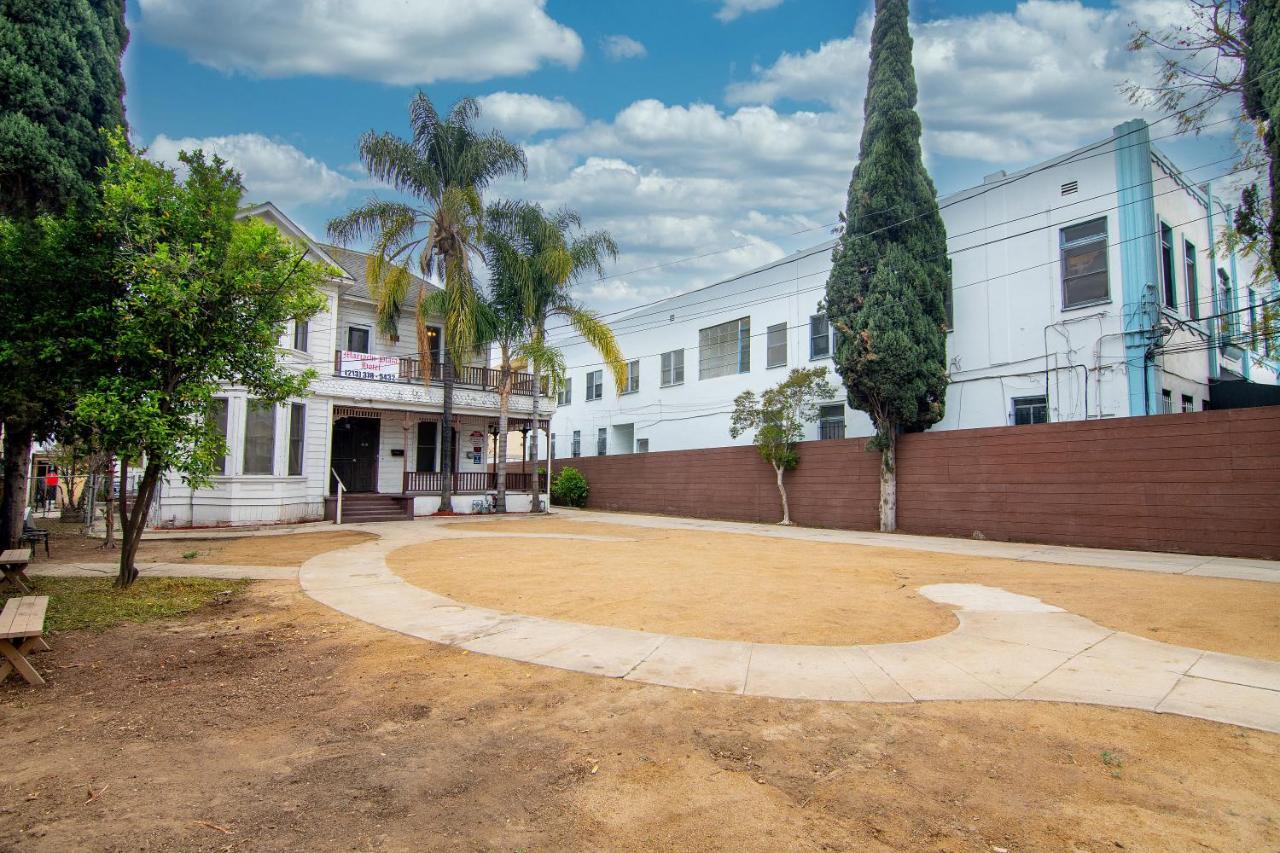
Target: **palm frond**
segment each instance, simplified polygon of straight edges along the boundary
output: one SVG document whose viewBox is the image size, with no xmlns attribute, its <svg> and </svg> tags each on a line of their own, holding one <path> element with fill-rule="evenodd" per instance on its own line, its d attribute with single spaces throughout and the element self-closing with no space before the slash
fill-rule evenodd
<svg viewBox="0 0 1280 853">
<path fill-rule="evenodd" d="M 613 376 L 618 393 L 622 392 L 626 386 L 627 368 L 625 359 L 612 329 L 592 311 L 576 305 L 565 305 L 557 311 L 572 327 L 581 338 L 599 353 L 605 365 Z"/>
<path fill-rule="evenodd" d="M 340 245 L 348 245 L 363 239 L 375 237 L 383 231 L 411 227 L 418 214 L 416 209 L 405 203 L 372 199 L 343 215 L 331 219 L 327 225 L 327 236 L 333 242 Z"/>
</svg>

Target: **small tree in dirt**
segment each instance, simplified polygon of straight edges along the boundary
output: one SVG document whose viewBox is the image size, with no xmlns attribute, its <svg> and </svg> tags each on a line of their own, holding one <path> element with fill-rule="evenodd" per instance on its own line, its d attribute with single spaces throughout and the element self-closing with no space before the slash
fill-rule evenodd
<svg viewBox="0 0 1280 853">
<path fill-rule="evenodd" d="M 79 395 L 75 416 L 120 460 L 121 560 L 117 586 L 127 588 L 139 574 L 133 563 L 152 499 L 164 473 L 177 470 L 193 487 L 208 480 L 227 450 L 211 416 L 213 396 L 229 383 L 244 388 L 257 400 L 270 404 L 305 393 L 311 372 L 293 372 L 276 358 L 280 337 L 287 320 L 310 318 L 325 304 L 316 286 L 326 271 L 304 259 L 304 251 L 262 220 L 235 217 L 243 190 L 239 175 L 216 157 L 208 161 L 201 152 L 180 155 L 186 178 L 129 150 L 121 134 L 116 134 L 102 189 L 101 231 L 114 249 L 113 276 L 122 284 L 109 336 L 100 345 L 111 368 Z M 136 460 L 144 469 L 132 501 L 125 501 L 129 462 Z"/>
<path fill-rule="evenodd" d="M 755 431 L 753 441 L 763 459 L 774 468 L 783 511 L 782 525 L 791 525 L 788 501 L 784 483 L 784 473 L 796 467 L 799 461 L 797 445 L 803 438 L 805 424 L 817 420 L 819 404 L 836 396 L 839 391 L 826 379 L 828 371 L 825 367 L 794 369 L 784 381 L 762 393 L 758 399 L 752 390 L 744 392 L 736 398 L 731 421 L 731 436 L 735 438 L 751 430 Z"/>
</svg>

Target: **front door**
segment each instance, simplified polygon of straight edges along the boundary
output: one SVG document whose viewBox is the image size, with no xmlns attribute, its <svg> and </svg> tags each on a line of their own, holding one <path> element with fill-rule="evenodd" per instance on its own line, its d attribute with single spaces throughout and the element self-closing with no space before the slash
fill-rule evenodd
<svg viewBox="0 0 1280 853">
<path fill-rule="evenodd" d="M 332 468 L 350 493 L 377 492 L 377 486 L 380 422 L 378 418 L 356 417 L 343 417 L 334 424 L 332 443 Z M 338 486 L 331 475 L 330 494 L 336 493 Z"/>
</svg>

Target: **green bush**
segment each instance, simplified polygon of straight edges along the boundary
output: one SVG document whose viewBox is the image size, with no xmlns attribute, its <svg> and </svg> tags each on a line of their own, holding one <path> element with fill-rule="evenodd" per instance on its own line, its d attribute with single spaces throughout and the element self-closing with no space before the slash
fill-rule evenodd
<svg viewBox="0 0 1280 853">
<path fill-rule="evenodd" d="M 553 481 L 551 488 L 552 502 L 557 505 L 575 507 L 584 507 L 588 497 L 589 489 L 586 479 L 580 471 L 571 467 L 565 467 L 558 472 Z"/>
</svg>

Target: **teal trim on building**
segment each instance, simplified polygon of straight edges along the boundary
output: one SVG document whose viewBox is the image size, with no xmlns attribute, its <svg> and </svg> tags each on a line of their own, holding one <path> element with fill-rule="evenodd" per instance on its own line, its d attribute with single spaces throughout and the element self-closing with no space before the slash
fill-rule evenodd
<svg viewBox="0 0 1280 853">
<path fill-rule="evenodd" d="M 1158 413 L 1160 388 L 1154 364 L 1147 356 L 1158 315 L 1158 233 L 1153 195 L 1152 154 L 1148 124 L 1139 118 L 1114 127 L 1115 154 L 1118 202 L 1119 243 L 1121 258 L 1121 296 L 1130 416 Z"/>
<path fill-rule="evenodd" d="M 1217 314 L 1217 248 L 1214 236 L 1214 200 L 1211 183 L 1206 183 L 1206 192 L 1208 201 L 1207 210 L 1208 256 L 1210 261 L 1206 285 L 1211 289 L 1210 314 Z M 1220 379 L 1220 370 L 1218 358 L 1218 320 L 1212 319 L 1207 322 L 1209 336 L 1208 361 L 1208 375 L 1210 383 Z"/>
</svg>

